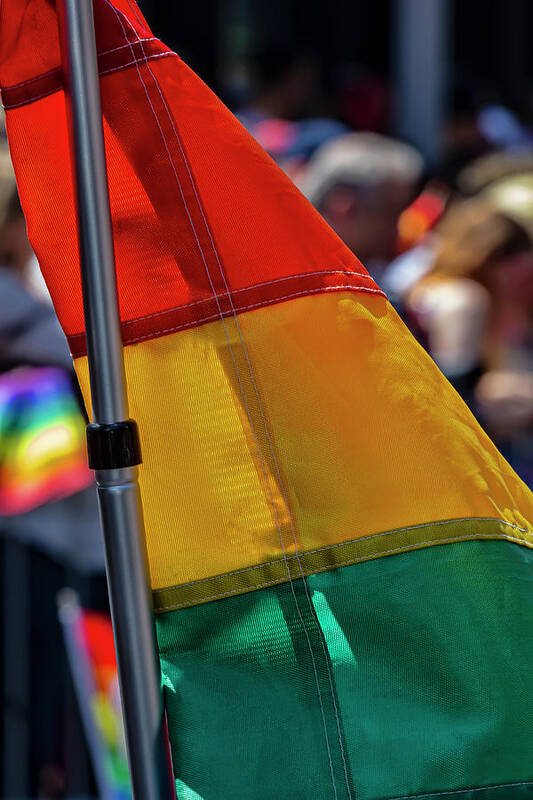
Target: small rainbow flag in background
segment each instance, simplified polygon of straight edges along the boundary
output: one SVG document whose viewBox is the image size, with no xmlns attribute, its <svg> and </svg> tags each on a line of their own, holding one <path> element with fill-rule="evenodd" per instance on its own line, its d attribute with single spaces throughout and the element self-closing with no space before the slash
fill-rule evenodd
<svg viewBox="0 0 533 800">
<path fill-rule="evenodd" d="M 131 793 L 124 738 L 117 669 L 111 620 L 103 613 L 87 611 L 80 608 L 76 593 L 69 589 L 64 589 L 58 597 L 59 615 L 63 630 L 68 657 L 101 800 L 131 800 Z"/>
<path fill-rule="evenodd" d="M 0 376 L 0 513 L 6 515 L 20 514 L 50 501 L 57 500 L 85 488 L 92 483 L 92 475 L 87 465 L 83 419 L 68 375 L 57 367 L 15 369 Z"/>
</svg>

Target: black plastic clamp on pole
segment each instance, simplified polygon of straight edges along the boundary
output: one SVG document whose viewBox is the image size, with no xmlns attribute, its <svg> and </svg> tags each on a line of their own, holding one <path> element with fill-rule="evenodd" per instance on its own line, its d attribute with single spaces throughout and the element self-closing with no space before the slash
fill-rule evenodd
<svg viewBox="0 0 533 800">
<path fill-rule="evenodd" d="M 120 469 L 139 465 L 142 461 L 140 442 L 137 425 L 134 420 L 129 420 L 108 424 L 89 424 L 86 431 L 89 462 L 89 468 L 96 470 Z"/>
</svg>

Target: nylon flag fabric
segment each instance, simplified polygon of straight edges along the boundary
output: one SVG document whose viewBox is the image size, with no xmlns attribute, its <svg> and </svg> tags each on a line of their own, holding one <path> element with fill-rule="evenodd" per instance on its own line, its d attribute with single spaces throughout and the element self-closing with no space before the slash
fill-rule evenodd
<svg viewBox="0 0 533 800">
<path fill-rule="evenodd" d="M 144 459 L 140 474 L 161 666 L 178 797 L 182 800 L 384 800 L 412 798 L 525 798 L 533 793 L 533 499 L 422 349 L 417 345 L 369 274 L 223 105 L 175 53 L 154 38 L 133 0 L 96 0 L 95 17 L 125 361 L 131 412 L 140 425 Z M 0 78 L 10 146 L 30 236 L 70 345 L 87 403 L 89 399 L 71 164 L 54 5 L 43 0 L 3 0 L 0 9 Z"/>
</svg>

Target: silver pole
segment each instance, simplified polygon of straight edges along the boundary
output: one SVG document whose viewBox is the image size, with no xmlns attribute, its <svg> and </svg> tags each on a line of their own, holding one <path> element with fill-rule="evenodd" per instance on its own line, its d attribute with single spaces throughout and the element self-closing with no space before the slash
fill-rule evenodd
<svg viewBox="0 0 533 800">
<path fill-rule="evenodd" d="M 449 56 L 449 26 L 453 5 L 445 0 L 395 0 L 394 59 L 396 67 L 396 133 L 418 147 L 430 164 L 435 163 L 441 156 L 444 119 L 446 112 L 446 80 Z"/>
<path fill-rule="evenodd" d="M 173 782 L 168 764 L 158 663 L 150 595 L 141 506 L 136 465 L 141 462 L 135 425 L 128 417 L 104 143 L 95 38 L 92 0 L 58 0 L 58 9 L 75 177 L 85 320 L 94 423 L 88 427 L 89 461 L 95 473 L 105 543 L 108 585 L 119 672 L 126 741 L 134 800 L 171 800 L 174 796 Z"/>
</svg>

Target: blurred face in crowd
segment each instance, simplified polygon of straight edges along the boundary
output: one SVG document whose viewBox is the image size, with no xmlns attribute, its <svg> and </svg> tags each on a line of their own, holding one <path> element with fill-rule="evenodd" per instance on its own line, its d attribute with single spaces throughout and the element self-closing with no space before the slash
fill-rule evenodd
<svg viewBox="0 0 533 800">
<path fill-rule="evenodd" d="M 521 309 L 533 316 L 533 247 L 503 257 L 490 260 L 482 269 L 482 279 L 493 296 L 499 300 L 500 304 L 504 303 Z"/>
<path fill-rule="evenodd" d="M 0 252 L 0 262 L 18 271 L 22 272 L 27 265 L 31 258 L 33 253 L 29 242 L 24 218 L 21 216 L 17 218 L 9 220 L 5 225 L 1 233 Z"/>
<path fill-rule="evenodd" d="M 6 214 L 0 229 L 0 265 L 22 273 L 27 266 L 33 254 L 28 238 L 25 221 L 17 194 L 14 191 L 8 204 Z"/>
<path fill-rule="evenodd" d="M 304 112 L 309 102 L 316 94 L 319 88 L 319 73 L 315 62 L 304 56 L 299 57 L 290 52 L 275 48 L 256 54 L 253 70 L 258 73 L 257 78 L 259 85 L 256 96 L 251 103 L 252 107 L 272 117 L 284 119 L 294 119 Z"/>
<path fill-rule="evenodd" d="M 348 247 L 353 251 L 364 264 L 374 261 L 387 261 L 394 257 L 397 234 L 398 217 L 412 199 L 413 187 L 410 183 L 386 182 L 375 186 L 362 188 L 347 186 L 337 186 L 330 190 L 322 204 L 321 213 Z"/>
</svg>

